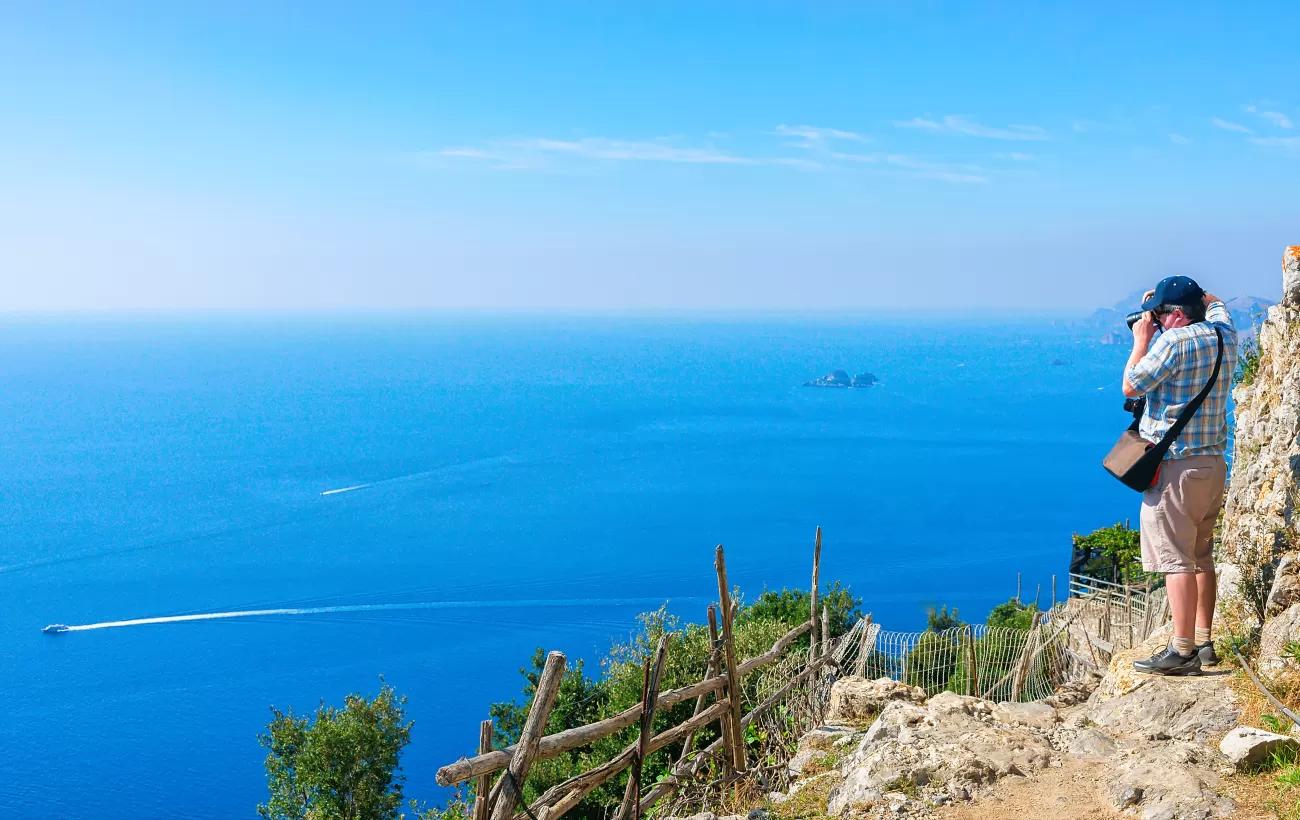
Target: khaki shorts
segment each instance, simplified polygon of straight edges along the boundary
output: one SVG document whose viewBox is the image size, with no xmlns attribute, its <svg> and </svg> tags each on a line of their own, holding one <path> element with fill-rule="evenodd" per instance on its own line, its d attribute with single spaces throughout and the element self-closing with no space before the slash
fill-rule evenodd
<svg viewBox="0 0 1300 820">
<path fill-rule="evenodd" d="M 1143 494 L 1140 522 L 1141 550 L 1143 569 L 1148 572 L 1171 573 L 1213 572 L 1213 529 L 1224 500 L 1227 469 L 1224 456 L 1202 455 L 1178 459 L 1166 459 L 1162 464 L 1156 485 Z"/>
</svg>

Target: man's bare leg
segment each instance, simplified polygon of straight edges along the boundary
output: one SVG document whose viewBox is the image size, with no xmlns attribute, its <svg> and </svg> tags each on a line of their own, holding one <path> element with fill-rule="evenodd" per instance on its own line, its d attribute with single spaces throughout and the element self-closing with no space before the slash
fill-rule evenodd
<svg viewBox="0 0 1300 820">
<path fill-rule="evenodd" d="M 1206 573 L 1180 573 L 1166 573 L 1166 586 L 1174 627 L 1173 647 L 1181 654 L 1186 655 L 1191 654 L 1194 645 L 1195 628 L 1197 624 L 1200 598 L 1198 576 Z M 1211 603 L 1210 616 L 1213 611 Z M 1213 594 L 1209 597 L 1213 602 Z"/>
<path fill-rule="evenodd" d="M 1198 646 L 1211 640 L 1211 630 L 1216 603 L 1217 589 L 1217 576 L 1214 570 L 1198 572 L 1195 576 L 1198 594 L 1195 639 Z"/>
</svg>

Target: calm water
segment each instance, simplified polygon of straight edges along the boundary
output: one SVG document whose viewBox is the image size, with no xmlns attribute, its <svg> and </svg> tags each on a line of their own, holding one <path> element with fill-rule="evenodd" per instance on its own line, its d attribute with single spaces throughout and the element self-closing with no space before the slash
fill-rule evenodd
<svg viewBox="0 0 1300 820">
<path fill-rule="evenodd" d="M 1125 422 L 1115 381 L 1126 350 L 1094 344 L 1095 331 L 1071 331 L 1036 322 L 717 322 L 631 319 L 119 320 L 10 318 L 0 327 L 0 817 L 249 818 L 266 791 L 257 736 L 273 705 L 306 710 L 355 690 L 373 693 L 382 675 L 409 697 L 414 737 L 404 759 L 410 797 L 439 800 L 433 770 L 473 749 L 488 703 L 517 695 L 520 668 L 538 645 L 589 659 L 634 627 L 634 614 L 663 602 L 697 619 L 713 593 L 712 547 L 724 542 L 733 579 L 746 590 L 808 584 L 813 527 L 825 528 L 823 578 L 845 579 L 879 621 L 896 628 L 920 628 L 927 605 L 944 602 L 977 619 L 1012 593 L 1019 570 L 1029 591 L 1066 571 L 1070 533 L 1136 516 L 1137 498 L 1103 473 L 1098 460 Z M 436 608 L 335 612 L 129 626 L 46 637 L 39 627 L 208 612 L 436 602 Z M 798 383 L 835 367 L 873 371 L 884 384 L 856 391 L 800 389 Z"/>
</svg>

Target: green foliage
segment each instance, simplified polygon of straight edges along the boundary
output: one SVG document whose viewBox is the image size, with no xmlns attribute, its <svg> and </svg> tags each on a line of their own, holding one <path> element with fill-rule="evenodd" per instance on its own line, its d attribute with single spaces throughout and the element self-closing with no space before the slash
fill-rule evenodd
<svg viewBox="0 0 1300 820">
<path fill-rule="evenodd" d="M 1260 717 L 1262 723 L 1271 731 L 1275 733 L 1286 733 L 1288 726 L 1287 721 L 1279 716 L 1271 714 L 1262 714 Z"/>
<path fill-rule="evenodd" d="M 1075 549 L 1091 549 L 1094 557 L 1083 566 L 1083 574 L 1118 582 L 1128 578 L 1134 582 L 1147 577 L 1141 568 L 1140 530 L 1130 528 L 1125 521 L 1112 526 L 1098 529 L 1087 535 L 1074 534 L 1072 538 Z"/>
<path fill-rule="evenodd" d="M 765 589 L 754 604 L 743 609 L 736 620 L 738 625 L 748 621 L 773 620 L 792 627 L 807 620 L 810 613 L 810 595 L 807 591 L 782 589 L 779 593 Z M 843 634 L 850 625 L 862 617 L 859 608 L 861 601 L 852 597 L 848 589 L 837 581 L 832 584 L 825 584 L 818 597 L 819 619 L 822 606 L 828 609 L 831 632 L 833 636 Z"/>
<path fill-rule="evenodd" d="M 950 614 L 945 604 L 937 609 L 931 607 L 927 613 L 927 630 L 931 632 L 939 632 L 966 625 L 966 623 L 958 619 L 958 610 L 954 607 Z"/>
<path fill-rule="evenodd" d="M 707 626 L 683 623 L 664 608 L 639 616 L 640 629 L 627 641 L 614 644 L 600 663 L 601 675 L 596 679 L 587 677 L 580 662 L 566 672 L 546 728 L 548 734 L 591 723 L 617 714 L 640 702 L 644 663 L 653 654 L 661 635 L 669 635 L 660 690 L 685 686 L 703 679 L 711 650 Z M 785 632 L 810 618 L 810 600 L 807 591 L 764 591 L 752 605 L 744 605 L 738 589 L 732 596 L 742 604 L 733 625 L 737 658 L 753 657 L 768 650 Z M 637 736 L 635 726 L 587 746 L 534 764 L 524 787 L 525 798 L 531 802 L 549 787 L 611 759 Z M 489 711 L 497 726 L 497 743 L 502 746 L 516 741 L 527 714 L 546 655 L 540 648 L 533 656 L 531 668 L 522 669 L 524 700 L 492 704 Z M 859 603 L 841 583 L 827 584 L 818 599 L 828 608 L 832 637 L 844 633 L 860 616 Z M 621 800 L 626 779 L 616 778 L 592 791 L 565 819 L 597 820 Z M 643 771 L 643 782 L 654 782 L 667 775 L 671 764 L 680 755 L 681 745 L 677 744 L 647 759 Z M 689 718 L 694 711 L 694 699 L 655 711 L 654 732 L 660 732 Z M 763 727 L 750 726 L 744 739 L 755 755 L 765 756 L 773 739 Z M 717 738 L 716 724 L 697 733 L 695 749 L 703 748 Z M 747 702 L 753 702 L 755 679 L 745 681 Z M 805 635 L 799 642 L 806 648 L 810 639 Z"/>
<path fill-rule="evenodd" d="M 1013 598 L 994 607 L 986 620 L 986 624 L 990 627 L 995 627 L 1027 630 L 1031 628 L 1034 615 L 1037 611 L 1037 607 L 1031 604 L 1024 604 Z"/>
<path fill-rule="evenodd" d="M 1260 364 L 1260 349 L 1257 336 L 1239 346 L 1238 364 L 1234 377 L 1234 386 L 1248 386 L 1252 384 L 1257 376 Z"/>
<path fill-rule="evenodd" d="M 371 701 L 359 694 L 347 695 L 343 709 L 321 703 L 314 716 L 300 716 L 272 708 L 273 719 L 258 742 L 269 751 L 265 762 L 270 792 L 269 802 L 258 806 L 258 814 L 267 820 L 399 820 L 404 797 L 398 757 L 409 740 L 411 723 L 405 719 L 406 698 L 396 696 L 393 688 L 381 681 L 380 693 Z"/>
</svg>

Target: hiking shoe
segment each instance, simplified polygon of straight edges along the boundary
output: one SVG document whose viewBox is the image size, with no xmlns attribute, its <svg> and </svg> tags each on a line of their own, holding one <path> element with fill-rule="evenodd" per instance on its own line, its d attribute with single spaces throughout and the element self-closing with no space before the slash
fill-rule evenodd
<svg viewBox="0 0 1300 820">
<path fill-rule="evenodd" d="M 1191 655 L 1184 656 L 1175 651 L 1172 647 L 1168 647 L 1145 661 L 1138 661 L 1133 664 L 1137 672 L 1162 675 L 1199 675 L 1201 670 L 1201 659 L 1198 652 L 1194 651 Z"/>
<path fill-rule="evenodd" d="M 1213 641 L 1209 641 L 1199 645 L 1194 649 L 1199 658 L 1202 666 L 1215 666 L 1219 665 L 1221 661 L 1215 649 Z"/>
</svg>

